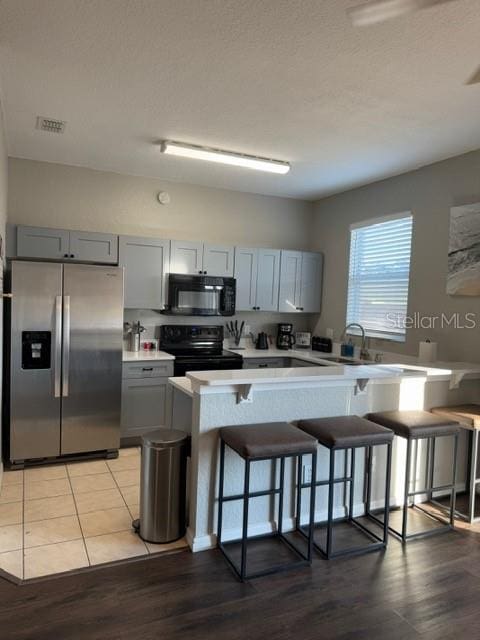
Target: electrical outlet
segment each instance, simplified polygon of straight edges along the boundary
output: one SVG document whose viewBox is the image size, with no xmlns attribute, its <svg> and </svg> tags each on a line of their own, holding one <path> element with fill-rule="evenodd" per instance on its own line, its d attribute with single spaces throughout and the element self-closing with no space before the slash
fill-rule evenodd
<svg viewBox="0 0 480 640">
<path fill-rule="evenodd" d="M 303 483 L 306 484 L 311 483 L 312 479 L 312 466 L 310 465 L 303 465 Z"/>
<path fill-rule="evenodd" d="M 245 323 L 244 330 L 244 335 L 249 336 L 250 332 L 250 325 L 246 324 Z"/>
</svg>

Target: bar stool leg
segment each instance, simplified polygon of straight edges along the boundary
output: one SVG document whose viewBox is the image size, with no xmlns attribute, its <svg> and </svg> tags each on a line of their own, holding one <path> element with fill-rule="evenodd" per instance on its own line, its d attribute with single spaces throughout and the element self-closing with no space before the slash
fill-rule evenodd
<svg viewBox="0 0 480 640">
<path fill-rule="evenodd" d="M 329 487 L 328 494 L 328 505 L 327 528 L 327 543 L 326 552 L 327 558 L 330 558 L 332 549 L 333 518 L 334 498 L 334 485 L 335 449 L 330 449 Z"/>
<path fill-rule="evenodd" d="M 298 530 L 301 530 L 301 516 L 302 494 L 302 456 L 298 456 L 297 459 L 297 502 L 296 525 Z"/>
<path fill-rule="evenodd" d="M 308 560 L 311 561 L 313 553 L 314 537 L 315 510 L 316 492 L 316 481 L 317 459 L 317 453 L 312 453 L 312 473 L 310 489 L 310 511 L 309 526 L 308 549 Z M 298 517 L 300 518 L 300 513 Z"/>
<path fill-rule="evenodd" d="M 469 507 L 468 514 L 469 522 L 472 523 L 475 518 L 475 501 L 476 495 L 477 473 L 478 446 L 479 438 L 479 431 L 475 428 L 471 435 L 472 440 L 471 443 L 471 451 L 470 474 L 470 484 Z"/>
<path fill-rule="evenodd" d="M 367 473 L 367 481 L 365 501 L 367 508 L 366 513 L 370 516 L 371 493 L 372 477 L 372 463 L 373 455 L 371 446 L 367 446 L 367 451 L 366 465 Z"/>
<path fill-rule="evenodd" d="M 280 458 L 280 462 L 279 495 L 278 521 L 277 528 L 278 533 L 281 534 L 283 530 L 283 512 L 284 490 L 284 476 L 285 462 L 285 458 Z"/>
<path fill-rule="evenodd" d="M 458 440 L 458 433 L 454 435 L 454 448 L 453 457 L 454 455 L 453 464 L 452 480 L 451 499 L 450 524 L 453 528 L 454 524 L 455 515 L 456 499 L 456 474 L 457 462 Z"/>
<path fill-rule="evenodd" d="M 409 491 L 411 470 L 411 446 L 412 442 L 409 437 L 407 440 L 406 467 L 406 472 L 404 492 L 403 519 L 402 517 L 402 541 L 406 542 L 407 531 L 408 521 L 409 495 Z"/>
<path fill-rule="evenodd" d="M 241 580 L 245 580 L 246 575 L 247 555 L 248 524 L 249 491 L 250 475 L 250 461 L 246 459 L 245 464 L 244 491 L 243 510 L 243 524 L 241 550 L 241 568 L 240 572 Z"/>
<path fill-rule="evenodd" d="M 430 471 L 429 488 L 428 495 L 430 500 L 434 499 L 433 498 L 434 477 L 435 465 L 435 456 L 436 438 L 432 437 L 429 441 L 431 441 L 431 448 Z"/>
<path fill-rule="evenodd" d="M 219 488 L 218 509 L 217 532 L 217 540 L 218 544 L 221 544 L 222 523 L 223 511 L 224 480 L 224 470 L 225 448 L 225 443 L 222 439 L 220 442 L 220 455 L 219 478 Z"/>
<path fill-rule="evenodd" d="M 386 475 L 385 496 L 384 518 L 383 529 L 383 541 L 386 547 L 387 546 L 388 540 L 388 530 L 390 507 L 390 495 L 391 473 L 392 445 L 390 442 L 387 446 Z"/>
<path fill-rule="evenodd" d="M 350 521 L 353 520 L 354 491 L 355 462 L 355 448 L 351 448 L 350 472 L 350 478 L 351 478 L 349 490 L 349 511 L 348 518 Z"/>
</svg>

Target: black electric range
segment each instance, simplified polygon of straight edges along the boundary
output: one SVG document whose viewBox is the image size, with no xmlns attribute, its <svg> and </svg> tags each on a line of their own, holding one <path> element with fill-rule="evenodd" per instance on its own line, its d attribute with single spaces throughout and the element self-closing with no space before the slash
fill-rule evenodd
<svg viewBox="0 0 480 640">
<path fill-rule="evenodd" d="M 241 369 L 243 365 L 243 359 L 241 355 L 223 350 L 223 327 L 216 325 L 162 325 L 160 333 L 160 348 L 170 354 L 175 356 L 174 371 L 174 376 L 183 376 L 190 371 L 224 370 L 231 369 Z"/>
</svg>

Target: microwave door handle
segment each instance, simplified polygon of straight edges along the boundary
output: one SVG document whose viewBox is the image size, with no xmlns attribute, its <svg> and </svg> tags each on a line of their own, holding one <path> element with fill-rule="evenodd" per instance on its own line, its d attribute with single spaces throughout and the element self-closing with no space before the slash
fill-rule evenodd
<svg viewBox="0 0 480 640">
<path fill-rule="evenodd" d="M 61 395 L 61 379 L 62 357 L 62 296 L 56 296 L 55 301 L 55 318 L 54 341 L 54 397 L 58 399 Z"/>
<path fill-rule="evenodd" d="M 64 296 L 63 321 L 63 364 L 62 371 L 63 375 L 62 394 L 63 397 L 68 397 L 69 393 L 69 375 L 70 353 L 70 296 Z"/>
</svg>

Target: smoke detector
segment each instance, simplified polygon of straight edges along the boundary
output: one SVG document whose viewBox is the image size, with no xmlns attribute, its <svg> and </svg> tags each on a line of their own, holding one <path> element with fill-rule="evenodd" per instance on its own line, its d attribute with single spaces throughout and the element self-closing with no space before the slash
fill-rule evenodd
<svg viewBox="0 0 480 640">
<path fill-rule="evenodd" d="M 41 116 L 37 116 L 36 129 L 48 132 L 61 134 L 64 133 L 66 122 L 54 119 Z"/>
</svg>

